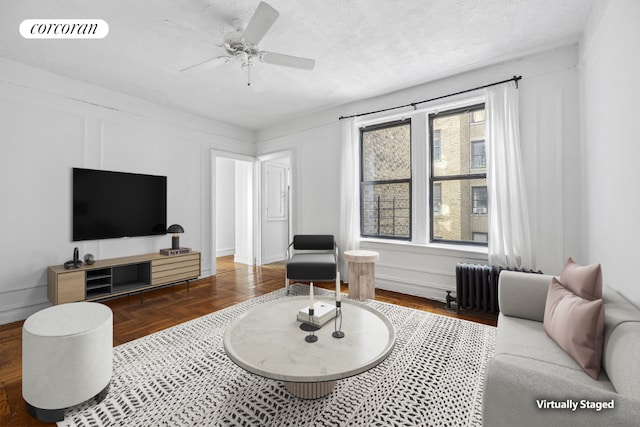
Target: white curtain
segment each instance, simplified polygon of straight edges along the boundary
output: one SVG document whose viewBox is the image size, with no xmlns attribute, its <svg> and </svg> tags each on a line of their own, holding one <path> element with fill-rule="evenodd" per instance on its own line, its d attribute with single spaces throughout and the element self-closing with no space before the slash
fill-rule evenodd
<svg viewBox="0 0 640 427">
<path fill-rule="evenodd" d="M 342 135 L 340 159 L 339 191 L 340 203 L 340 233 L 338 241 L 340 252 L 340 264 L 341 280 L 348 281 L 348 269 L 343 255 L 344 251 L 359 249 L 360 220 L 359 213 L 359 135 L 354 118 L 342 119 Z"/>
<path fill-rule="evenodd" d="M 510 268 L 535 269 L 535 258 L 532 250 L 529 219 L 520 146 L 518 103 L 518 92 L 514 81 L 487 88 L 486 107 L 486 117 L 487 182 L 489 202 L 489 264 Z"/>
</svg>

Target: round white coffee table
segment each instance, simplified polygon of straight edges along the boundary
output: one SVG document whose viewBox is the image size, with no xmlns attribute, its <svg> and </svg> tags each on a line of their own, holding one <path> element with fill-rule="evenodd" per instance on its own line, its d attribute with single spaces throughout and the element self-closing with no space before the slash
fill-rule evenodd
<svg viewBox="0 0 640 427">
<path fill-rule="evenodd" d="M 307 332 L 300 330 L 297 311 L 308 306 L 309 297 L 289 297 L 266 303 L 242 314 L 227 327 L 224 337 L 224 348 L 229 358 L 240 367 L 254 374 L 283 382 L 288 391 L 298 397 L 309 399 L 321 398 L 331 392 L 336 381 L 367 371 L 382 362 L 392 351 L 395 341 L 395 330 L 389 319 L 375 309 L 358 302 L 342 300 L 342 309 L 344 338 L 333 338 L 334 320 L 330 321 L 314 334 L 319 337 L 316 342 L 305 342 Z M 318 296 L 315 300 L 335 305 L 335 300 Z"/>
</svg>

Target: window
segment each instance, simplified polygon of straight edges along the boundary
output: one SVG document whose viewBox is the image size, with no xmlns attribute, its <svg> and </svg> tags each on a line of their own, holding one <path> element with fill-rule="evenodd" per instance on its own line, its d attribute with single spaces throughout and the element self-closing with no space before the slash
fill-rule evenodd
<svg viewBox="0 0 640 427">
<path fill-rule="evenodd" d="M 479 110 L 469 111 L 469 119 L 471 124 L 482 123 L 485 121 L 485 113 L 484 109 Z"/>
<path fill-rule="evenodd" d="M 480 186 L 478 187 L 472 187 L 472 210 L 473 214 L 486 214 L 488 210 L 488 203 L 487 186 Z"/>
<path fill-rule="evenodd" d="M 360 187 L 361 217 L 361 235 L 368 237 L 378 237 L 411 240 L 411 121 L 407 120 L 360 128 L 361 150 L 361 183 Z"/>
<path fill-rule="evenodd" d="M 484 105 L 480 104 L 463 109 L 451 110 L 429 115 L 429 131 L 431 135 L 430 160 L 431 167 L 429 181 L 431 192 L 431 212 L 430 231 L 431 241 L 439 242 L 487 244 L 488 236 L 488 198 L 486 178 L 486 169 Z M 438 151 L 434 146 L 437 137 L 438 143 Z M 442 160 L 438 162 L 436 155 Z"/>
<path fill-rule="evenodd" d="M 486 159 L 485 144 L 484 139 L 480 141 L 471 141 L 471 169 L 481 169 L 486 168 Z"/>
<path fill-rule="evenodd" d="M 441 215 L 442 213 L 442 193 L 441 184 L 439 183 L 435 183 L 437 184 L 434 184 L 432 189 L 433 193 L 432 195 L 433 205 L 433 216 Z"/>
<path fill-rule="evenodd" d="M 473 235 L 473 240 L 477 242 L 488 242 L 488 233 L 478 232 L 474 232 Z"/>
<path fill-rule="evenodd" d="M 440 130 L 439 129 L 434 131 L 433 136 L 433 157 L 434 161 L 439 162 L 441 161 L 441 159 Z"/>
</svg>

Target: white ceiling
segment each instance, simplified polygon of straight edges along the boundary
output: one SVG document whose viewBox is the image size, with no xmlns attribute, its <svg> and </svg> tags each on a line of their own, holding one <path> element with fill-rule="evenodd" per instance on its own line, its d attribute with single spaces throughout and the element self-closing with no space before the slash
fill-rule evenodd
<svg viewBox="0 0 640 427">
<path fill-rule="evenodd" d="M 281 15 L 259 46 L 263 50 L 316 59 L 315 70 L 305 71 L 259 63 L 253 73 L 254 85 L 246 87 L 246 74 L 235 61 L 204 72 L 179 72 L 186 67 L 222 54 L 218 45 L 236 17 L 247 23 L 260 0 L 0 0 L 0 57 L 46 70 L 157 103 L 253 130 L 257 130 L 328 107 L 393 91 L 470 69 L 545 49 L 577 42 L 595 0 L 267 0 Z M 89 18 L 106 20 L 111 30 L 103 40 L 43 40 L 23 39 L 17 31 L 21 21 L 33 18 Z M 181 25 L 168 24 L 166 19 Z"/>
</svg>

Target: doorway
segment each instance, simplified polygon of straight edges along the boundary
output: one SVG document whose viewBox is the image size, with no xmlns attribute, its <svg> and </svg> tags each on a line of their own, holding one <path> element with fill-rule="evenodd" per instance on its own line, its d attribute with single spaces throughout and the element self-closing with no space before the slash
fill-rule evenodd
<svg viewBox="0 0 640 427">
<path fill-rule="evenodd" d="M 253 265 L 255 260 L 254 251 L 254 177 L 255 159 L 249 156 L 237 155 L 230 153 L 212 152 L 212 210 L 213 214 L 212 229 L 212 239 L 215 258 L 232 255 L 235 263 Z M 215 275 L 215 271 L 211 272 Z"/>
</svg>

